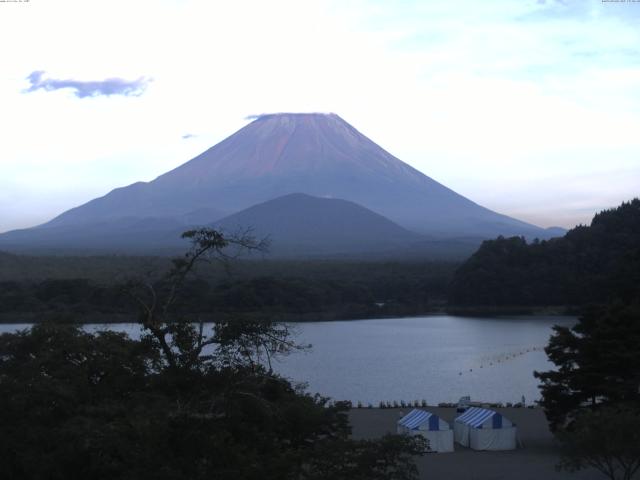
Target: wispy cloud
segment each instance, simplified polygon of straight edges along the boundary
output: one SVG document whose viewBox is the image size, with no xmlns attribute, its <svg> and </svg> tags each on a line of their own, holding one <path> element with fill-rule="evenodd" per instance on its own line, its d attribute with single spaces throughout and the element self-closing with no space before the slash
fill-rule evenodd
<svg viewBox="0 0 640 480">
<path fill-rule="evenodd" d="M 33 71 L 27 78 L 31 86 L 23 91 L 28 92 L 33 92 L 41 89 L 47 91 L 52 91 L 62 89 L 72 89 L 75 96 L 79 98 L 102 96 L 120 95 L 127 96 L 137 96 L 142 95 L 151 79 L 143 77 L 133 80 L 127 80 L 120 78 L 108 78 L 103 80 L 91 81 L 82 81 L 70 79 L 66 79 L 44 78 L 45 71 Z"/>
</svg>

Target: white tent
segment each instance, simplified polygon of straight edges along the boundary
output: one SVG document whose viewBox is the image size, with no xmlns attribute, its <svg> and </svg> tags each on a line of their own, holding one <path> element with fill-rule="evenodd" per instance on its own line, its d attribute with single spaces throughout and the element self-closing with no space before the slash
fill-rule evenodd
<svg viewBox="0 0 640 480">
<path fill-rule="evenodd" d="M 516 426 L 509 420 L 496 411 L 475 407 L 471 407 L 454 420 L 454 433 L 455 441 L 464 446 L 477 450 L 512 450 L 516 448 Z"/>
<path fill-rule="evenodd" d="M 451 452 L 454 450 L 453 445 L 453 432 L 450 428 L 449 424 L 436 415 L 424 410 L 415 409 L 400 419 L 397 423 L 397 433 L 411 435 L 420 435 L 426 438 L 429 443 L 429 451 L 438 452 Z"/>
</svg>

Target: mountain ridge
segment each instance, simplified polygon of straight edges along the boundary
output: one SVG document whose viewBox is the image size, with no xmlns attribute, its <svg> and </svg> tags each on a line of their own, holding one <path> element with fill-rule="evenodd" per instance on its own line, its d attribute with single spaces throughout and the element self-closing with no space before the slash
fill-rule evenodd
<svg viewBox="0 0 640 480">
<path fill-rule="evenodd" d="M 442 240 L 464 237 L 493 238 L 499 235 L 548 238 L 556 233 L 489 210 L 462 196 L 400 160 L 376 144 L 336 114 L 304 114 L 282 113 L 263 115 L 196 157 L 149 182 L 139 182 L 112 190 L 107 194 L 65 212 L 46 223 L 32 229 L 0 235 L 0 248 L 17 235 L 28 249 L 31 235 L 44 245 L 48 235 L 65 230 L 71 239 L 75 230 L 81 237 L 86 229 L 98 225 L 112 224 L 118 230 L 131 223 L 130 219 L 153 219 L 159 226 L 162 222 L 186 226 L 208 224 L 261 203 L 293 193 L 302 193 L 316 197 L 341 199 L 355 203 L 382 216 L 408 230 Z M 134 230 L 126 234 L 135 237 Z"/>
<path fill-rule="evenodd" d="M 383 216 L 352 202 L 340 199 L 330 199 L 315 197 L 300 193 L 293 193 L 258 204 L 231 215 L 213 224 L 214 228 L 227 232 L 235 232 L 249 225 L 255 237 L 268 237 L 270 241 L 270 253 L 277 256 L 314 255 L 328 254 L 332 255 L 349 254 L 391 253 L 397 250 L 405 249 L 425 238 L 399 226 Z"/>
</svg>

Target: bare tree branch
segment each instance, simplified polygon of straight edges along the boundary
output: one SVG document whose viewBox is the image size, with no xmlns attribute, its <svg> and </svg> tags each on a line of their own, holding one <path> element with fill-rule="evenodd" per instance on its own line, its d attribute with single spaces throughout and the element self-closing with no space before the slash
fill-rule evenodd
<svg viewBox="0 0 640 480">
<path fill-rule="evenodd" d="M 209 228 L 201 228 L 183 232 L 182 238 L 190 240 L 191 246 L 183 257 L 174 258 L 167 273 L 158 282 L 133 282 L 126 291 L 139 307 L 142 326 L 159 345 L 169 366 L 174 367 L 180 366 L 191 368 L 203 359 L 202 354 L 205 348 L 220 343 L 220 338 L 214 334 L 211 338 L 205 338 L 203 321 L 198 318 L 198 329 L 195 331 L 187 319 L 174 319 L 172 309 L 188 276 L 193 272 L 199 262 L 213 260 L 221 262 L 228 271 L 230 261 L 245 253 L 254 251 L 263 252 L 268 248 L 268 238 L 257 239 L 250 228 L 228 234 Z M 262 339 L 253 338 L 257 349 L 261 342 L 267 354 L 270 365 L 272 351 L 280 351 L 294 348 L 293 342 L 286 342 L 280 333 L 269 335 L 269 328 L 254 330 L 254 335 L 263 335 Z M 244 360 L 255 366 L 259 359 L 259 353 L 254 360 L 246 339 L 238 337 L 236 341 Z M 206 360 L 212 359 L 212 355 L 206 355 Z M 275 342 L 282 342 L 274 348 Z M 267 340 L 273 344 L 267 345 Z"/>
</svg>

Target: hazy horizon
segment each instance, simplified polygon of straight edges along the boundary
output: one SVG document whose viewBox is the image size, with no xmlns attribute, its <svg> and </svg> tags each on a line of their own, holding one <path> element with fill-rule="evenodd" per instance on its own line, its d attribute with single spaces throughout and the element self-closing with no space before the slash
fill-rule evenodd
<svg viewBox="0 0 640 480">
<path fill-rule="evenodd" d="M 60 0 L 54 3 L 0 3 L 0 37 L 7 48 L 0 88 L 2 142 L 0 146 L 0 232 L 38 225 L 71 208 L 136 181 L 149 181 L 196 156 L 248 123 L 252 115 L 275 112 L 334 112 L 396 157 L 482 206 L 537 225 L 570 227 L 589 222 L 593 214 L 639 195 L 640 175 L 640 55 L 634 47 L 640 40 L 640 2 L 571 1 L 405 2 L 398 6 L 379 1 L 243 2 L 222 5 L 193 0 L 142 1 L 134 3 Z"/>
</svg>

